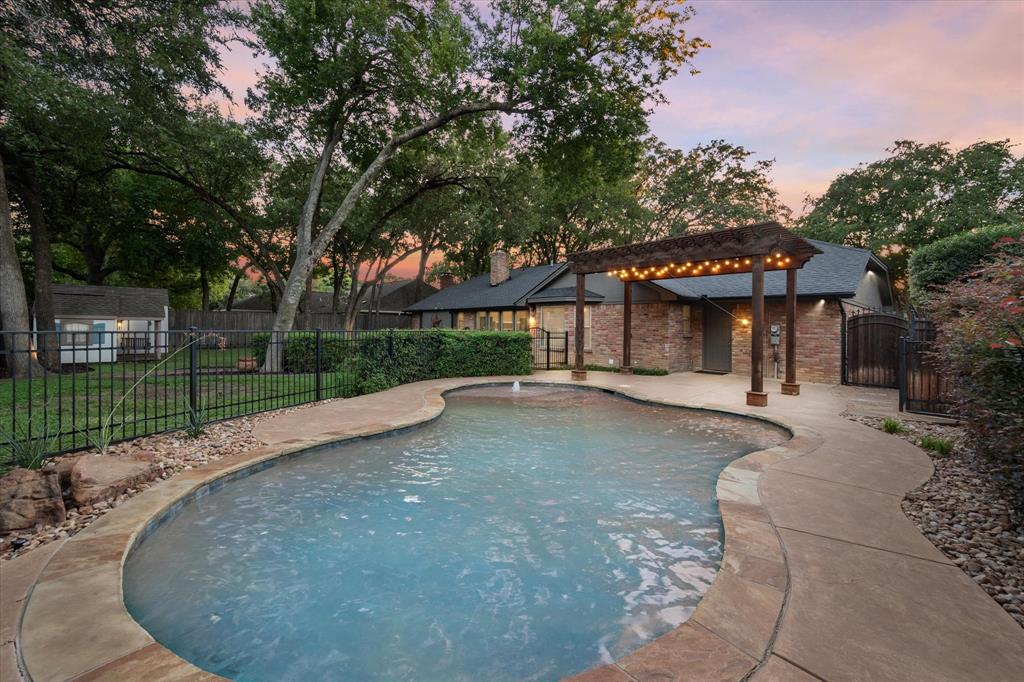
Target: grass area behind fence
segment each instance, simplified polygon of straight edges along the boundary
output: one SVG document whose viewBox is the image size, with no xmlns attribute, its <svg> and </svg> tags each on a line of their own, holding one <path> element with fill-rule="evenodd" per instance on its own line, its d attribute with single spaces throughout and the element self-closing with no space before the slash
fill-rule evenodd
<svg viewBox="0 0 1024 682">
<path fill-rule="evenodd" d="M 428 330 L 323 334 L 318 365 L 316 336 L 303 332 L 295 333 L 282 342 L 282 371 L 266 373 L 241 369 L 245 358 L 263 361 L 269 334 L 253 333 L 248 348 L 189 348 L 187 342 L 164 353 L 169 359 L 136 360 L 119 357 L 118 361 L 82 363 L 26 379 L 0 379 L 0 433 L 21 441 L 40 440 L 60 428 L 47 447 L 51 454 L 88 447 L 107 425 L 113 442 L 190 426 L 190 400 L 194 389 L 196 410 L 203 423 L 313 402 L 318 399 L 342 398 L 386 389 L 396 385 L 429 378 L 529 373 L 531 364 L 530 335 L 523 333 Z M 0 473 L 14 466 L 13 448 L 0 437 Z"/>
</svg>

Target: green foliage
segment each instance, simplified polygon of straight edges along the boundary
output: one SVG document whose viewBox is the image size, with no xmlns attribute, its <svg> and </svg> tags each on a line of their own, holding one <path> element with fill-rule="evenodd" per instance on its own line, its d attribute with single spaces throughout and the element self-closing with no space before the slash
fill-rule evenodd
<svg viewBox="0 0 1024 682">
<path fill-rule="evenodd" d="M 1024 244 L 1024 239 L 1000 246 L 1000 250 L 970 277 L 955 281 L 933 295 L 928 304 L 937 328 L 935 358 L 943 375 L 951 384 L 957 414 L 965 418 L 975 449 L 1011 470 L 1024 466 L 1024 257 L 1019 250 Z M 1020 501 L 1024 504 L 1024 490 Z"/>
<path fill-rule="evenodd" d="M 682 234 L 688 231 L 701 231 L 732 228 L 769 220 L 788 221 L 792 211 L 782 203 L 770 178 L 775 160 L 750 161 L 753 153 L 742 146 L 729 143 L 724 140 L 713 140 L 707 144 L 701 144 L 686 152 L 671 149 L 659 142 L 654 142 L 645 162 L 640 184 L 654 224 L 653 238 Z"/>
<path fill-rule="evenodd" d="M 916 304 L 925 304 L 931 288 L 949 283 L 970 273 L 980 266 L 985 259 L 995 253 L 1001 239 L 1020 239 L 1024 233 L 1024 226 L 1019 224 L 983 227 L 972 231 L 955 234 L 919 248 L 912 254 L 908 265 L 910 294 Z M 1020 254 L 1024 256 L 1024 248 L 1017 247 Z"/>
<path fill-rule="evenodd" d="M 187 422 L 184 430 L 192 438 L 197 439 L 203 435 L 210 421 L 210 413 L 206 408 L 202 401 L 194 408 L 185 400 L 185 409 Z"/>
<path fill-rule="evenodd" d="M 374 392 L 402 384 L 436 378 L 468 376 L 519 375 L 530 373 L 532 361 L 531 336 L 525 332 L 478 332 L 432 329 L 408 331 L 392 330 L 340 336 L 327 333 L 322 334 L 322 371 L 327 372 L 353 369 L 356 373 L 356 384 L 360 393 Z M 285 342 L 282 361 L 283 371 L 297 373 L 313 372 L 315 368 L 315 334 L 307 332 L 290 332 Z M 270 333 L 259 333 L 252 336 L 252 351 L 260 364 L 265 360 Z"/>
<path fill-rule="evenodd" d="M 660 376 L 665 376 L 669 374 L 668 370 L 660 368 L 633 367 L 631 372 L 635 375 Z M 618 367 L 609 365 L 593 364 L 586 364 L 585 369 L 594 371 L 607 372 L 618 372 Z"/>
<path fill-rule="evenodd" d="M 1024 218 L 1024 159 L 1016 156 L 1009 141 L 982 141 L 954 152 L 946 142 L 923 144 L 905 140 L 894 143 L 887 158 L 860 166 L 837 177 L 821 197 L 807 199 L 811 210 L 799 221 L 799 229 L 805 236 L 871 249 L 885 258 L 896 281 L 903 282 L 907 273 L 907 261 L 914 250 L 948 236 L 986 226 L 1021 222 Z"/>
<path fill-rule="evenodd" d="M 891 418 L 885 418 L 882 425 L 884 431 L 889 434 L 899 434 L 903 432 L 904 428 L 902 424 L 899 420 Z"/>
<path fill-rule="evenodd" d="M 366 380 L 391 386 L 424 380 L 447 377 L 509 375 L 522 375 L 531 373 L 532 355 L 530 334 L 525 332 L 479 332 L 432 329 L 412 332 L 391 331 L 361 337 L 358 342 L 358 372 L 360 387 Z"/>
<path fill-rule="evenodd" d="M 939 455 L 946 456 L 952 452 L 953 448 L 953 443 L 946 439 L 929 435 L 924 435 L 919 440 L 919 446 L 927 450 L 934 452 Z"/>
<path fill-rule="evenodd" d="M 46 403 L 40 410 L 22 422 L 17 422 L 13 429 L 5 425 L 0 426 L 0 440 L 10 452 L 10 459 L 16 466 L 31 469 L 40 469 L 47 455 L 60 449 L 61 431 L 57 419 L 51 418 L 51 407 Z"/>
</svg>

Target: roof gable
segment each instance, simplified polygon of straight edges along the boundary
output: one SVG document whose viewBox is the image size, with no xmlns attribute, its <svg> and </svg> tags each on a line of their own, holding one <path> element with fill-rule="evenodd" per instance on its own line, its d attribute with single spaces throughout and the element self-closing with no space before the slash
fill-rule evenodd
<svg viewBox="0 0 1024 682">
<path fill-rule="evenodd" d="M 522 307 L 525 303 L 524 299 L 566 268 L 566 264 L 562 263 L 511 269 L 509 279 L 495 286 L 490 286 L 490 274 L 484 274 L 445 288 L 433 295 L 407 308 L 411 311 L 466 310 Z"/>
</svg>

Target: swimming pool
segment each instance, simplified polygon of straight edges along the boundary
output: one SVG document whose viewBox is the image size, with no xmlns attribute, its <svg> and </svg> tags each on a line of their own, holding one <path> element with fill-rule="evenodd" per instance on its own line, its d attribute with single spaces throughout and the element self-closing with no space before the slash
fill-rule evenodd
<svg viewBox="0 0 1024 682">
<path fill-rule="evenodd" d="M 450 394 L 442 417 L 426 426 L 390 437 L 345 444 L 283 462 L 192 500 L 131 552 L 124 569 L 125 602 L 130 612 L 159 642 L 204 669 L 238 680 L 541 680 L 556 679 L 624 655 L 686 620 L 714 577 L 722 554 L 722 532 L 713 490 L 719 471 L 734 458 L 785 440 L 783 430 L 744 418 L 646 405 L 591 391 L 528 387 L 516 395 L 504 385 Z"/>
</svg>

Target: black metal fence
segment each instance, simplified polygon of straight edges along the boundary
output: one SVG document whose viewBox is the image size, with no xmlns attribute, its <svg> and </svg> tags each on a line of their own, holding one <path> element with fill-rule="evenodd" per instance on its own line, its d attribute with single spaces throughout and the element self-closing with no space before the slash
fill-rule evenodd
<svg viewBox="0 0 1024 682">
<path fill-rule="evenodd" d="M 16 448 L 27 443 L 39 444 L 52 454 L 141 436 L 331 398 L 357 394 L 356 350 L 361 342 L 388 334 L 409 334 L 415 331 L 313 331 L 277 333 L 239 330 L 107 331 L 98 324 L 65 324 L 59 332 L 4 332 L 0 349 L 0 469 L 9 467 Z M 259 372 L 269 353 L 273 367 Z"/>
<path fill-rule="evenodd" d="M 530 330 L 533 339 L 532 346 L 533 369 L 560 369 L 569 365 L 569 335 L 567 331 L 549 331 L 538 327 Z"/>
</svg>

